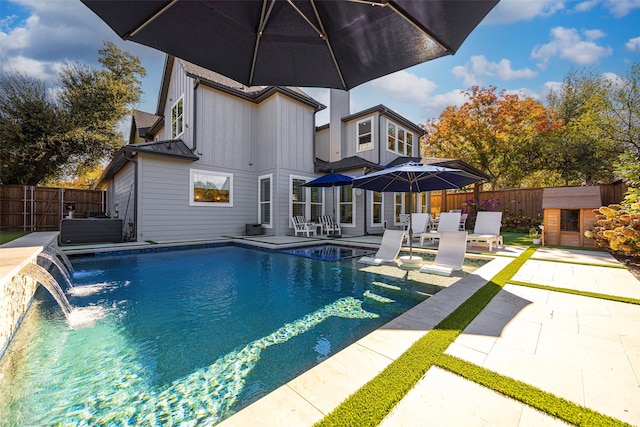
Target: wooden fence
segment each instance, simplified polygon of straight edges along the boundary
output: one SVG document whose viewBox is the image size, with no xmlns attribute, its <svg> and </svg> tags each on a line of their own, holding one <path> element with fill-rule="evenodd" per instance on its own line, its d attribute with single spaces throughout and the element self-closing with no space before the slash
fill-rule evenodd
<svg viewBox="0 0 640 427">
<path fill-rule="evenodd" d="M 490 201 L 494 202 L 496 211 L 507 212 L 516 215 L 532 218 L 542 218 L 543 213 L 542 208 L 542 198 L 543 188 L 530 188 L 526 189 L 519 189 L 488 191 L 484 191 L 480 192 L 480 204 L 484 201 Z M 457 209 L 463 209 L 465 202 L 475 199 L 472 192 L 448 192 L 446 196 L 446 204 L 442 205 L 442 196 L 440 192 L 433 192 L 431 196 L 431 202 L 432 212 L 439 212 L 442 210 Z M 621 183 L 600 185 L 602 202 L 604 206 L 618 203 L 623 200 L 624 194 L 628 188 L 625 184 Z"/>
<path fill-rule="evenodd" d="M 63 217 L 68 215 L 67 205 L 71 203 L 75 205 L 73 217 L 81 217 L 90 216 L 105 210 L 105 196 L 103 191 L 40 187 L 13 185 L 0 185 L 0 231 L 57 231 L 60 227 L 60 222 Z"/>
</svg>

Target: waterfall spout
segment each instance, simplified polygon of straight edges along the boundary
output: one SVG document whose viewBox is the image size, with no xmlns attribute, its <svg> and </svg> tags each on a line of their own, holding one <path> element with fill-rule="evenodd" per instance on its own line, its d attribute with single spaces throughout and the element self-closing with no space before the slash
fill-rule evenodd
<svg viewBox="0 0 640 427">
<path fill-rule="evenodd" d="M 64 253 L 55 243 L 48 246 L 47 247 L 45 251 L 50 251 L 56 256 L 60 258 L 66 267 L 68 272 L 70 276 L 74 274 L 74 269 L 71 263 L 71 262 L 65 253 Z"/>
<path fill-rule="evenodd" d="M 48 261 L 58 269 L 64 279 L 68 289 L 73 289 L 73 285 L 71 281 L 71 272 L 67 268 L 60 260 L 60 259 L 49 251 L 51 245 L 42 251 L 37 257 L 45 259 Z"/>
<path fill-rule="evenodd" d="M 58 304 L 67 318 L 68 318 L 72 310 L 72 307 L 60 286 L 56 280 L 47 270 L 35 263 L 30 263 L 23 268 L 20 272 L 20 274 L 29 276 L 41 284 L 51 294 Z"/>
</svg>

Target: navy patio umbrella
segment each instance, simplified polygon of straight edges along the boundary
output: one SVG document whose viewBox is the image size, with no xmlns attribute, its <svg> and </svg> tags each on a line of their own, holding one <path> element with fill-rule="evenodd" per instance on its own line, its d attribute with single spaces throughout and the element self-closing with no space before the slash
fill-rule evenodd
<svg viewBox="0 0 640 427">
<path fill-rule="evenodd" d="M 410 192 L 409 203 L 411 203 L 411 193 L 429 191 L 462 188 L 468 185 L 485 180 L 483 178 L 461 170 L 425 164 L 411 162 L 362 176 L 353 179 L 352 183 L 353 187 L 380 192 Z M 413 233 L 411 216 L 410 214 L 409 232 L 410 258 L 412 255 L 412 247 Z M 409 205 L 409 215 L 411 212 L 411 205 Z"/>
<path fill-rule="evenodd" d="M 144 0 L 80 0 L 122 38 L 154 48 L 216 72 L 248 86 L 260 85 L 334 88 L 348 90 L 365 82 L 435 58 L 454 54 L 468 36 L 496 4 L 499 0 Z"/>
<path fill-rule="evenodd" d="M 304 186 L 309 187 L 332 187 L 343 186 L 352 184 L 353 178 L 348 176 L 333 172 L 322 176 L 304 184 Z M 333 205 L 333 216 L 335 221 L 337 221 L 336 214 L 336 197 L 334 191 Z"/>
</svg>

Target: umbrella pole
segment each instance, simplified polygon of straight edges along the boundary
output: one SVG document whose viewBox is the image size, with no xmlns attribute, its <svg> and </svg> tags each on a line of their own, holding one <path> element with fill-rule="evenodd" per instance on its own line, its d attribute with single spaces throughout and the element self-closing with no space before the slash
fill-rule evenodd
<svg viewBox="0 0 640 427">
<path fill-rule="evenodd" d="M 411 209 L 412 201 L 412 189 L 410 184 L 409 199 L 409 204 L 408 202 L 409 208 L 409 236 L 410 258 L 408 259 L 412 260 L 412 242 L 413 238 L 412 219 Z"/>
</svg>

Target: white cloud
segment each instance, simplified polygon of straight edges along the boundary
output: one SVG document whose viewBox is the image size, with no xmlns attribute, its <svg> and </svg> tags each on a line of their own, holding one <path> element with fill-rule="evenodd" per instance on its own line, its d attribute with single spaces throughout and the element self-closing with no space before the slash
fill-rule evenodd
<svg viewBox="0 0 640 427">
<path fill-rule="evenodd" d="M 381 92 L 390 98 L 404 102 L 410 102 L 419 104 L 423 102 L 424 98 L 434 91 L 437 87 L 435 83 L 427 79 L 408 72 L 403 70 L 398 72 L 382 77 L 371 82 L 371 87 L 375 90 Z"/>
<path fill-rule="evenodd" d="M 480 85 L 483 76 L 499 78 L 499 80 L 506 81 L 523 78 L 534 78 L 538 73 L 528 68 L 524 68 L 519 70 L 515 70 L 511 68 L 511 61 L 507 59 L 503 59 L 498 62 L 489 62 L 484 55 L 474 55 L 468 62 L 461 66 L 457 66 L 452 69 L 452 73 L 457 77 L 463 79 L 465 86 Z"/>
<path fill-rule="evenodd" d="M 640 8 L 640 0 L 606 0 L 604 5 L 610 12 L 614 17 L 619 18 L 626 16 L 634 10 Z"/>
<path fill-rule="evenodd" d="M 556 0 L 539 0 L 533 1 L 511 0 L 501 0 L 487 16 L 483 22 L 490 24 L 506 24 L 521 21 L 530 21 L 537 17 L 544 17 L 551 16 L 565 8 L 565 2 Z"/>
<path fill-rule="evenodd" d="M 636 38 L 629 39 L 629 41 L 625 44 L 625 48 L 631 52 L 640 53 L 640 37 L 634 37 Z"/>
<path fill-rule="evenodd" d="M 601 3 L 602 0 L 589 0 L 585 1 L 582 1 L 577 4 L 573 9 L 574 11 L 579 12 L 587 12 L 591 10 Z"/>
<path fill-rule="evenodd" d="M 551 41 L 544 45 L 535 47 L 531 53 L 531 57 L 539 61 L 538 66 L 544 69 L 552 58 L 557 57 L 567 60 L 580 65 L 586 65 L 598 63 L 601 58 L 612 55 L 613 51 L 611 47 L 607 47 L 601 46 L 593 41 L 604 36 L 602 32 L 598 30 L 593 30 L 583 31 L 582 35 L 574 28 L 554 27 L 551 31 L 550 37 Z"/>
</svg>

